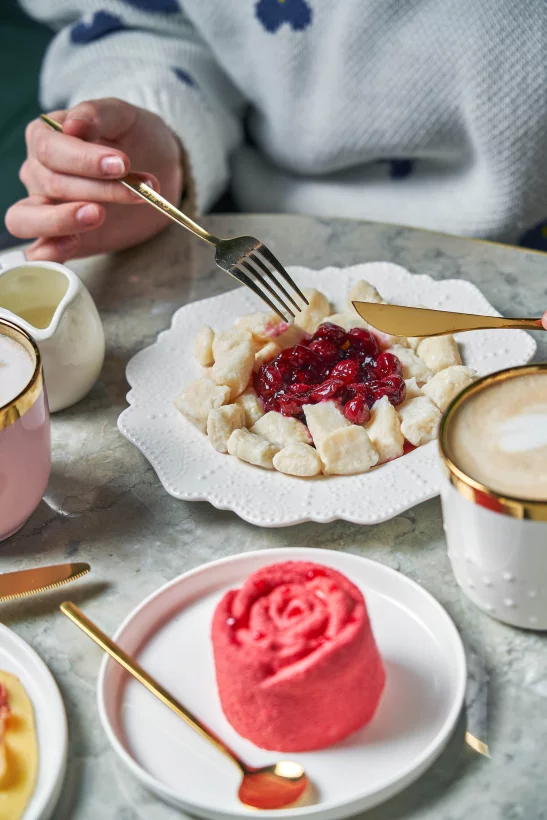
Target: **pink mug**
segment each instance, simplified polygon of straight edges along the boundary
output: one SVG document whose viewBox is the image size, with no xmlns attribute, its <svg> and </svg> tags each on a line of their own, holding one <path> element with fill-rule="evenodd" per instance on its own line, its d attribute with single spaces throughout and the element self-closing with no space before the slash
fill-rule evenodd
<svg viewBox="0 0 547 820">
<path fill-rule="evenodd" d="M 48 403 L 43 380 L 42 363 L 38 347 L 26 332 L 7 320 L 0 320 L 0 336 L 5 336 L 22 346 L 32 359 L 33 367 L 32 374 L 23 388 L 16 396 L 0 407 L 0 542 L 20 529 L 38 505 L 45 491 L 49 478 L 51 462 L 50 426 Z"/>
</svg>

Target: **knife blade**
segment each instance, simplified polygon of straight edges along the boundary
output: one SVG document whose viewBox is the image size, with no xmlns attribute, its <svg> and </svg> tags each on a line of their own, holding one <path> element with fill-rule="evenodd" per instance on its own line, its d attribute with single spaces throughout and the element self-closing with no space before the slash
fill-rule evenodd
<svg viewBox="0 0 547 820">
<path fill-rule="evenodd" d="M 503 317 L 481 316 L 469 314 L 384 304 L 354 301 L 353 305 L 357 312 L 366 322 L 379 331 L 397 336 L 414 337 L 425 337 L 449 334 L 466 330 L 488 329 L 495 327 L 506 327 L 509 321 Z"/>
<path fill-rule="evenodd" d="M 27 597 L 37 593 L 52 589 L 80 578 L 87 574 L 91 569 L 89 564 L 83 563 L 69 563 L 23 570 L 0 574 L 0 603 L 19 598 Z"/>
</svg>

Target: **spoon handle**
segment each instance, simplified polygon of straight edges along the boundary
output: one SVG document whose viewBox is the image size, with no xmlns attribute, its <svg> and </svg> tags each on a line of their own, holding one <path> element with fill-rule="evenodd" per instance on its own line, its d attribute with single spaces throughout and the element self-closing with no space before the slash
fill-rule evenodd
<svg viewBox="0 0 547 820">
<path fill-rule="evenodd" d="M 117 662 L 176 714 L 235 763 L 240 769 L 244 773 L 250 770 L 230 747 L 185 707 L 131 657 L 104 633 L 72 602 L 66 601 L 60 605 L 60 610 Z"/>
</svg>

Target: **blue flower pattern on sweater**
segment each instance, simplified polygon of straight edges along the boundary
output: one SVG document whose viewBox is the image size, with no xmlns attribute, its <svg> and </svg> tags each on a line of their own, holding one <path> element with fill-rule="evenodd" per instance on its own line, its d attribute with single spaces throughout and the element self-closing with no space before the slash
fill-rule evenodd
<svg viewBox="0 0 547 820">
<path fill-rule="evenodd" d="M 117 16 L 104 11 L 98 11 L 93 14 L 93 16 L 89 22 L 83 20 L 78 23 L 74 24 L 70 30 L 70 38 L 73 44 L 87 44 L 107 35 L 125 28 L 123 21 Z"/>
<path fill-rule="evenodd" d="M 275 33 L 284 23 L 288 23 L 294 31 L 301 31 L 307 28 L 311 24 L 312 18 L 312 10 L 305 0 L 259 0 L 255 9 L 256 16 L 266 30 L 271 33 Z"/>
<path fill-rule="evenodd" d="M 192 87 L 196 87 L 196 83 L 192 76 L 188 72 L 181 68 L 173 67 L 173 70 L 178 79 L 188 86 Z"/>
<path fill-rule="evenodd" d="M 180 11 L 180 7 L 177 0 L 124 0 L 124 2 L 133 7 L 146 12 L 169 13 L 176 13 Z"/>
</svg>

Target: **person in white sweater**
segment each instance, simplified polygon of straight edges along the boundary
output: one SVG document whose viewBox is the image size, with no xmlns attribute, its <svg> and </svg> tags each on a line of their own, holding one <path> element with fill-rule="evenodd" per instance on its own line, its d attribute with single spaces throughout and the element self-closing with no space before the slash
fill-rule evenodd
<svg viewBox="0 0 547 820">
<path fill-rule="evenodd" d="M 7 211 L 6 228 L 18 238 L 36 238 L 28 258 L 59 261 L 135 245 L 163 229 L 166 220 L 113 181 L 132 168 L 170 200 L 204 214 L 229 186 L 237 205 L 244 211 L 297 212 L 391 222 L 462 235 L 513 241 L 547 215 L 547 9 L 545 0 L 321 0 L 19 0 L 27 13 L 57 29 L 43 66 L 41 88 L 42 105 L 63 123 L 64 134 L 54 133 L 37 120 L 27 128 L 28 155 L 20 173 L 29 195 Z"/>
</svg>

